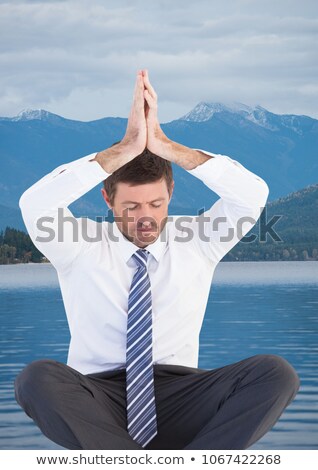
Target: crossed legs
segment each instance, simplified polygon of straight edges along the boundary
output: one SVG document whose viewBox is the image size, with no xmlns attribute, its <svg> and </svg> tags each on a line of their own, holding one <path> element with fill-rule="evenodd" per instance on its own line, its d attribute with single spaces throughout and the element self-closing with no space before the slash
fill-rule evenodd
<svg viewBox="0 0 318 470">
<path fill-rule="evenodd" d="M 299 388 L 299 377 L 291 365 L 281 356 L 260 354 L 214 370 L 207 370 L 175 365 L 154 364 L 154 374 L 158 430 L 158 434 L 144 449 L 247 449 L 269 431 L 295 396 Z M 22 370 L 15 380 L 15 398 L 26 413 L 49 439 L 68 449 L 143 449 L 139 444 L 130 437 L 126 429 L 126 376 L 125 369 L 85 375 L 62 363 L 52 360 L 39 360 L 31 363 Z"/>
</svg>

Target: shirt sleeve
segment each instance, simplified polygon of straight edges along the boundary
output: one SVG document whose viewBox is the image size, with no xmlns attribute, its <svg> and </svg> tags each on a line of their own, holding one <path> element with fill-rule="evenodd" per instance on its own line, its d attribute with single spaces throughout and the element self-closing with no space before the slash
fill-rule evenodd
<svg viewBox="0 0 318 470">
<path fill-rule="evenodd" d="M 56 269 L 65 269 L 69 267 L 82 250 L 88 249 L 89 244 L 89 227 L 98 223 L 86 218 L 76 218 L 68 208 L 69 205 L 104 180 L 110 175 L 100 165 L 97 161 L 90 161 L 96 156 L 96 152 L 71 162 L 61 165 L 43 177 L 24 192 L 19 199 L 19 205 L 25 225 L 34 244 L 52 263 Z"/>
<path fill-rule="evenodd" d="M 220 197 L 208 210 L 191 220 L 191 230 L 200 249 L 205 255 L 215 263 L 219 262 L 249 231 L 256 223 L 259 218 L 268 198 L 269 190 L 267 183 L 260 177 L 247 169 L 242 164 L 226 155 L 216 154 L 200 149 L 194 149 L 213 157 L 191 170 L 185 170 L 199 179 Z"/>
</svg>

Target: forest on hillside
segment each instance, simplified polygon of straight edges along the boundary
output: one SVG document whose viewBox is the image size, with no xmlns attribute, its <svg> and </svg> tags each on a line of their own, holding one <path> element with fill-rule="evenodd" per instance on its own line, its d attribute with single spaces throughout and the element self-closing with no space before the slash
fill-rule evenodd
<svg viewBox="0 0 318 470">
<path fill-rule="evenodd" d="M 305 242 L 300 242 L 298 237 L 288 237 L 292 240 L 279 242 L 275 241 L 269 241 L 263 242 L 256 240 L 250 243 L 244 242 L 244 238 L 228 253 L 224 257 L 221 261 L 280 261 L 299 260 L 306 261 L 313 260 L 318 261 L 318 243 L 317 236 L 313 235 L 312 239 Z M 32 241 L 29 235 L 22 231 L 8 227 L 7 226 L 5 230 L 0 232 L 0 264 L 11 264 L 26 263 L 30 262 L 37 263 L 49 262 L 35 246 Z"/>
</svg>

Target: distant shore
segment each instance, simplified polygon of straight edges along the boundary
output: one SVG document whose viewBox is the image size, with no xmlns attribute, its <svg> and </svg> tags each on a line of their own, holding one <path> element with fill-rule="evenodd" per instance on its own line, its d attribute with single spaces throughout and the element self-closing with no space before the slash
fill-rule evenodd
<svg viewBox="0 0 318 470">
<path fill-rule="evenodd" d="M 244 260 L 236 259 L 226 260 L 222 260 L 219 262 L 226 263 L 250 263 L 254 262 L 258 263 L 264 262 L 268 263 L 273 262 L 313 262 L 318 261 L 318 259 L 314 259 L 310 258 L 309 259 L 299 260 L 288 259 L 278 260 L 265 260 L 261 259 L 255 260 Z M 52 263 L 48 261 L 46 262 L 30 262 L 32 261 L 25 263 L 21 262 L 7 263 L 0 263 L 0 266 L 5 266 L 24 265 L 51 265 L 52 267 Z"/>
<path fill-rule="evenodd" d="M 213 275 L 213 285 L 230 285 L 234 286 L 245 285 L 259 285 L 263 286 L 290 285 L 302 285 L 307 284 L 318 285 L 318 263 L 305 263 L 298 261 L 292 261 L 288 263 L 279 261 L 270 263 L 268 262 L 258 262 L 254 261 L 248 262 L 234 261 L 236 262 L 220 262 L 215 268 Z M 9 289 L 14 290 L 26 288 L 59 288 L 58 272 L 50 262 L 38 263 L 28 262 L 30 263 L 9 264 L 0 266 L 0 290 L 5 289 Z"/>
</svg>

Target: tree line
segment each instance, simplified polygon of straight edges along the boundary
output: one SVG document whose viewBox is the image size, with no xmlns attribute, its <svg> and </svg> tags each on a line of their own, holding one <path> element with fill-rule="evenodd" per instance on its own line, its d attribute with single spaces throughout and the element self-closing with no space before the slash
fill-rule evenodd
<svg viewBox="0 0 318 470">
<path fill-rule="evenodd" d="M 290 238 L 286 242 L 275 242 L 271 241 L 263 242 L 255 241 L 251 243 L 245 243 L 241 241 L 225 255 L 222 261 L 297 261 L 318 261 L 318 243 L 315 239 L 304 242 L 299 242 L 296 238 L 294 242 Z M 22 231 L 7 226 L 5 230 L 0 232 L 0 264 L 37 263 L 48 262 L 47 258 L 36 248 L 28 234 Z"/>
<path fill-rule="evenodd" d="M 0 231 L 0 264 L 5 264 L 26 263 L 30 262 L 39 263 L 45 261 L 46 259 L 40 251 L 36 248 L 28 234 L 22 231 L 7 226 L 4 231 Z"/>
</svg>

